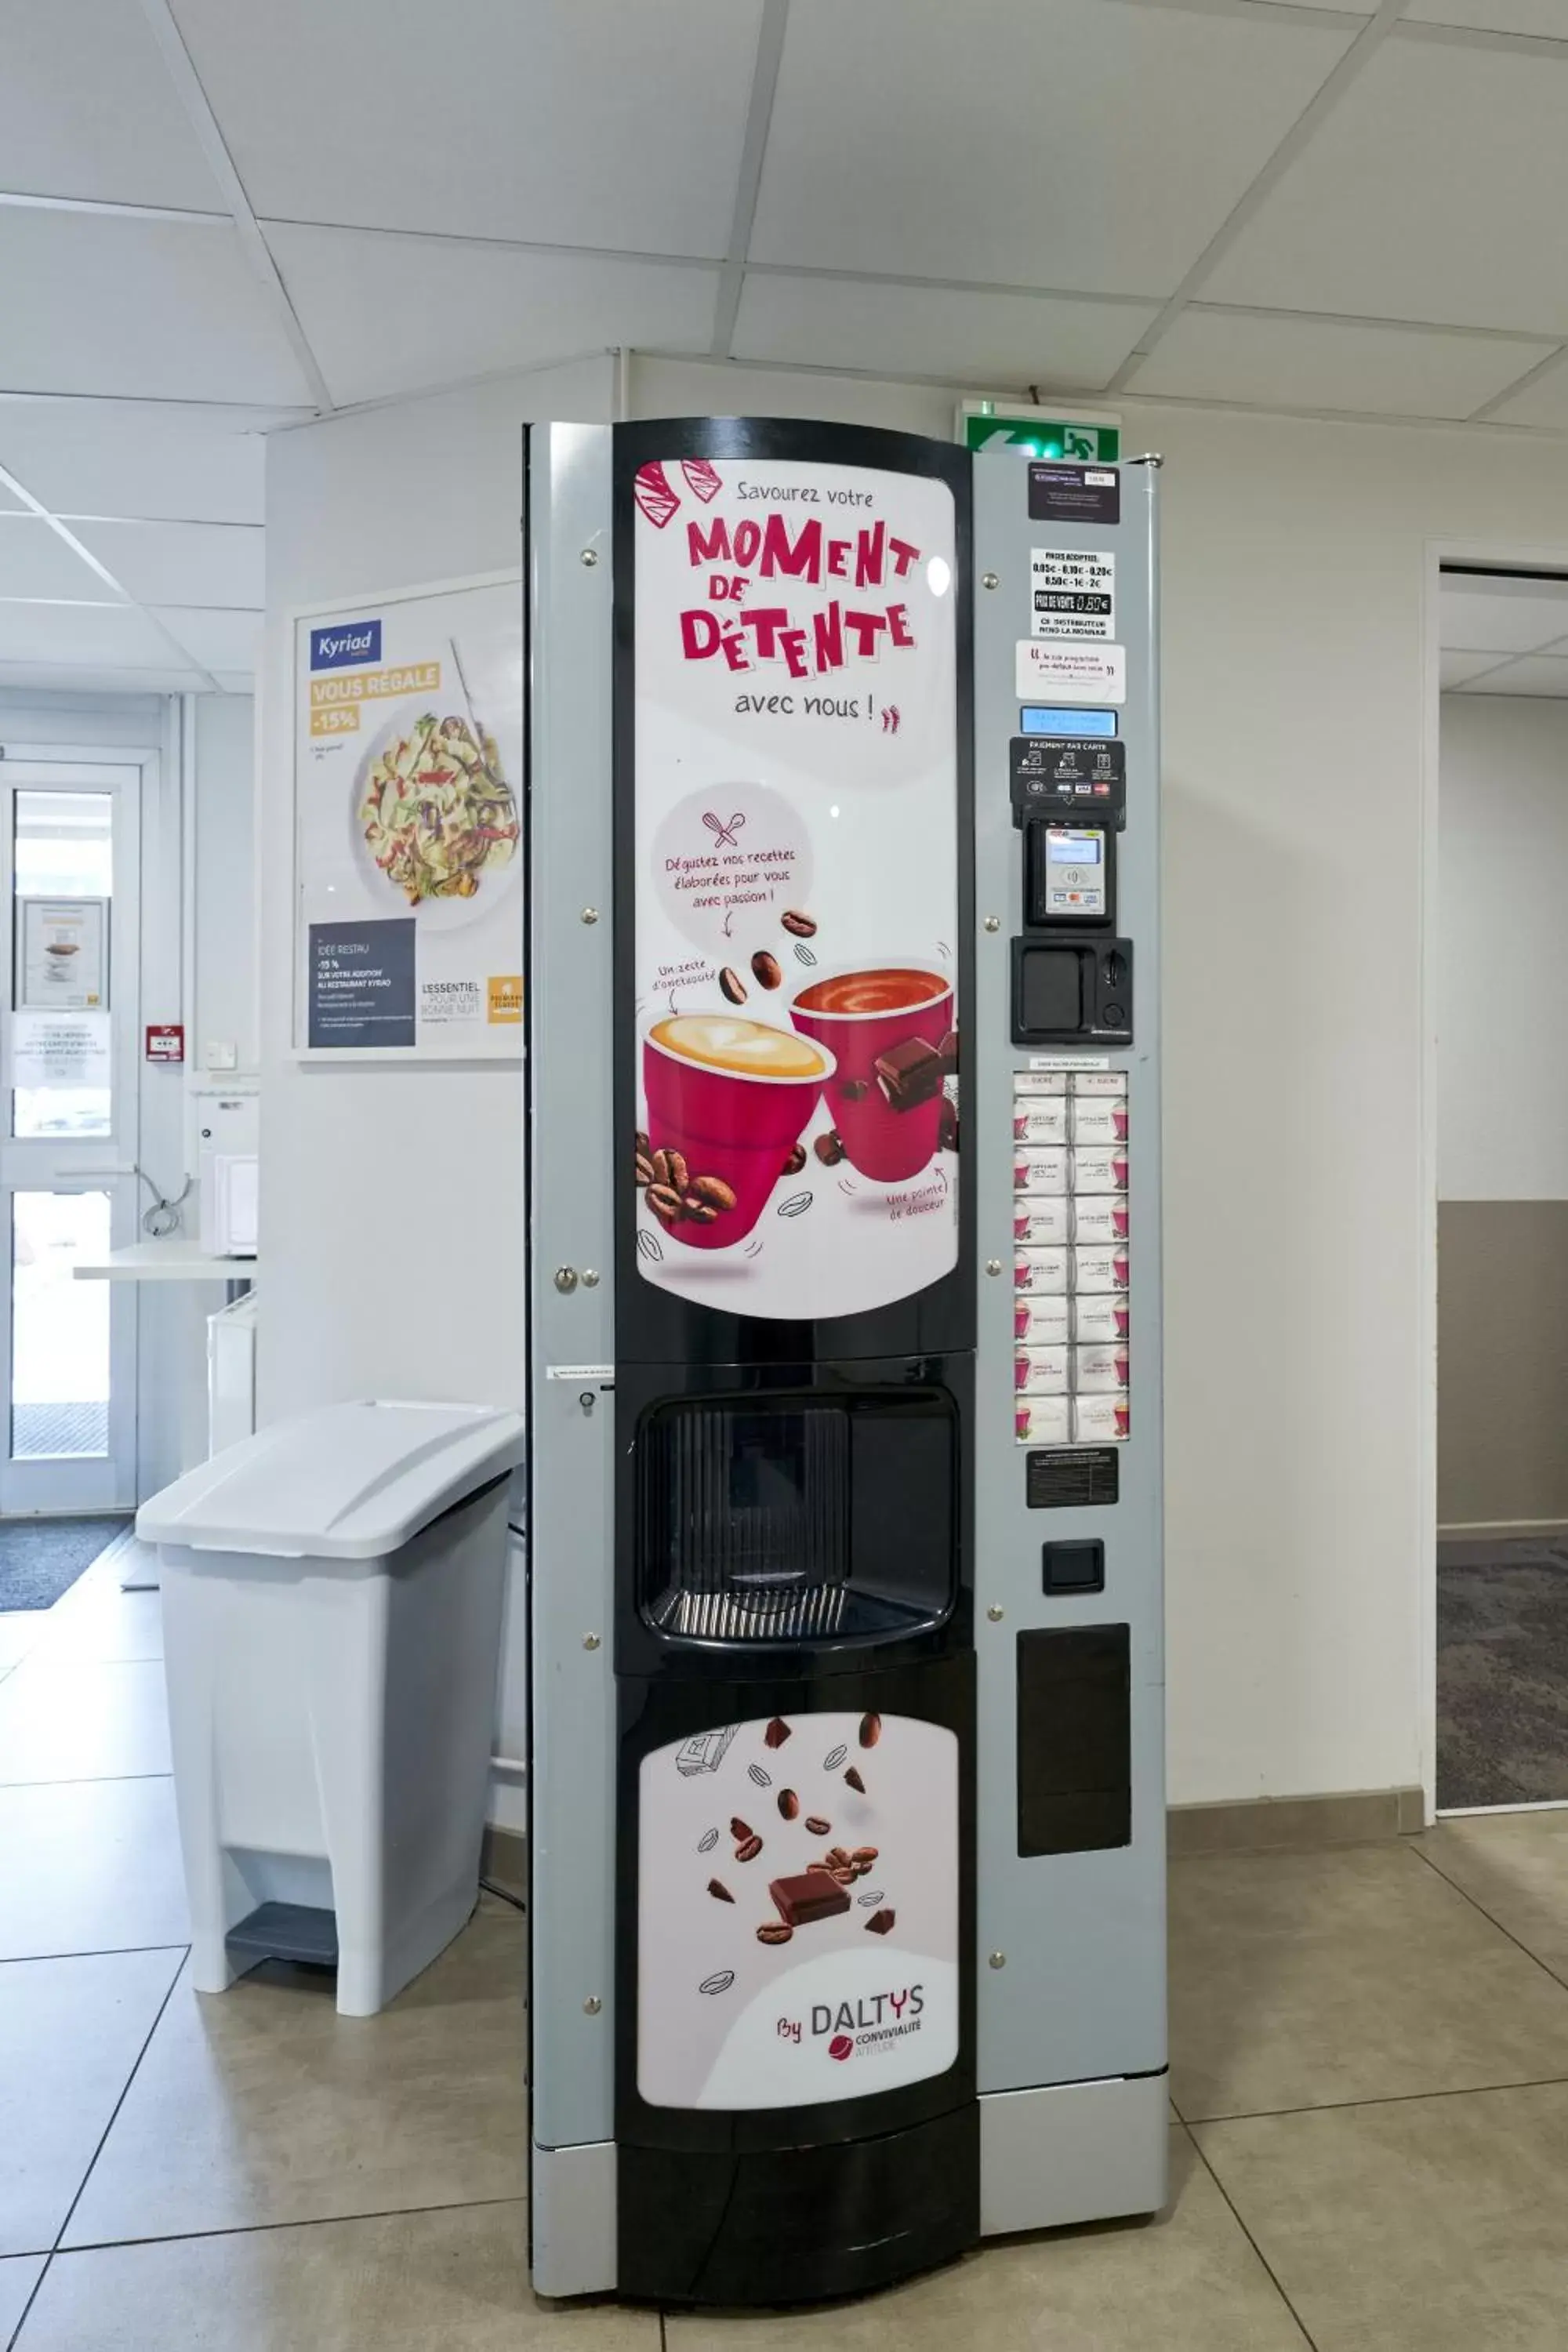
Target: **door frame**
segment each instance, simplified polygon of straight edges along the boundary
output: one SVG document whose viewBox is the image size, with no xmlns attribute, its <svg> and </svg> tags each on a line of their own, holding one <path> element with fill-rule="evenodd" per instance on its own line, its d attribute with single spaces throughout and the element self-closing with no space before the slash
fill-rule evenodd
<svg viewBox="0 0 1568 2352">
<path fill-rule="evenodd" d="M 1417 1524 L 1420 1550 L 1417 1594 L 1418 1757 L 1426 1823 L 1438 1819 L 1436 1801 L 1437 1281 L 1437 1081 L 1439 770 L 1441 715 L 1440 574 L 1445 564 L 1476 564 L 1504 571 L 1549 571 L 1568 577 L 1568 546 L 1560 541 L 1537 546 L 1509 539 L 1427 537 L 1422 581 L 1423 694 L 1419 824 L 1419 1139 L 1416 1207 L 1420 1270 L 1416 1371 L 1419 1403 Z"/>
<path fill-rule="evenodd" d="M 109 925 L 113 1122 L 110 1136 L 92 1139 L 0 1137 L 8 1172 L 0 1187 L 0 1217 L 9 1223 L 9 1197 L 15 1191 L 108 1192 L 110 1206 L 110 1247 L 132 1243 L 139 1231 L 141 925 L 142 816 L 149 778 L 156 775 L 159 751 L 152 745 L 6 742 L 1 772 L 0 891 L 5 902 L 5 929 L 11 949 L 0 983 L 0 1006 L 9 1014 L 15 997 L 15 825 L 10 814 L 11 793 L 25 791 L 107 793 L 113 796 L 113 885 Z M 0 1517 L 62 1516 L 133 1509 L 138 1496 L 138 1286 L 106 1284 L 110 1326 L 110 1449 L 105 1456 L 67 1456 L 16 1462 L 10 1458 L 10 1397 L 14 1290 L 5 1281 L 0 1314 Z M 0 1035 L 0 1097 L 9 1128 L 14 1044 L 8 1018 Z"/>
</svg>

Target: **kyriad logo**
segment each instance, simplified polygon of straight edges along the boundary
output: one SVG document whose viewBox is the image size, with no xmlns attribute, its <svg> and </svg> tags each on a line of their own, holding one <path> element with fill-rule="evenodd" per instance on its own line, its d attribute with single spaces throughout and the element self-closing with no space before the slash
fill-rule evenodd
<svg viewBox="0 0 1568 2352">
<path fill-rule="evenodd" d="M 382 621 L 377 618 L 311 629 L 310 635 L 310 668 L 313 671 L 378 664 L 382 657 Z"/>
</svg>

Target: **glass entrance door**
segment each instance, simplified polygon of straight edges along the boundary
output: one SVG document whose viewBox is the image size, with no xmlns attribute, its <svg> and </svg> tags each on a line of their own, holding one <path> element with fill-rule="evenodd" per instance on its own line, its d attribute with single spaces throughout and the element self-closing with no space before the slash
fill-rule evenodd
<svg viewBox="0 0 1568 2352">
<path fill-rule="evenodd" d="M 0 901 L 5 908 L 5 1035 L 0 1049 L 0 1228 L 9 1246 L 0 1328 L 0 1516 L 130 1508 L 135 1500 L 135 1284 L 76 1278 L 75 1268 L 136 1239 L 139 765 L 8 760 L 0 770 Z"/>
</svg>

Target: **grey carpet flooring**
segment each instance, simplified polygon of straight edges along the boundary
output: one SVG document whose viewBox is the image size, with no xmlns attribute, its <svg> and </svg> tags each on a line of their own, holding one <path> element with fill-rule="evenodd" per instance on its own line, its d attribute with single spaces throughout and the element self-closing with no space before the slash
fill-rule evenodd
<svg viewBox="0 0 1568 2352">
<path fill-rule="evenodd" d="M 1446 1541 L 1438 1545 L 1436 1798 L 1439 1809 L 1568 1799 L 1568 1547 L 1535 1540 L 1503 1542 Z"/>
<path fill-rule="evenodd" d="M 100 1517 L 28 1519 L 0 1523 L 0 1612 L 46 1610 L 68 1590 L 130 1522 L 127 1515 Z"/>
</svg>

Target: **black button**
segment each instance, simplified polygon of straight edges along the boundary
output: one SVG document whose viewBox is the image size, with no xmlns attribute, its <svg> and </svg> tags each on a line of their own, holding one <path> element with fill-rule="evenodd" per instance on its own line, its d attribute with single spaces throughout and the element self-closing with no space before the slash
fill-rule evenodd
<svg viewBox="0 0 1568 2352">
<path fill-rule="evenodd" d="M 1108 1003 L 1103 1009 L 1103 1024 L 1109 1027 L 1119 1028 L 1124 1025 L 1126 1016 L 1123 1008 L 1118 1003 Z"/>
</svg>

